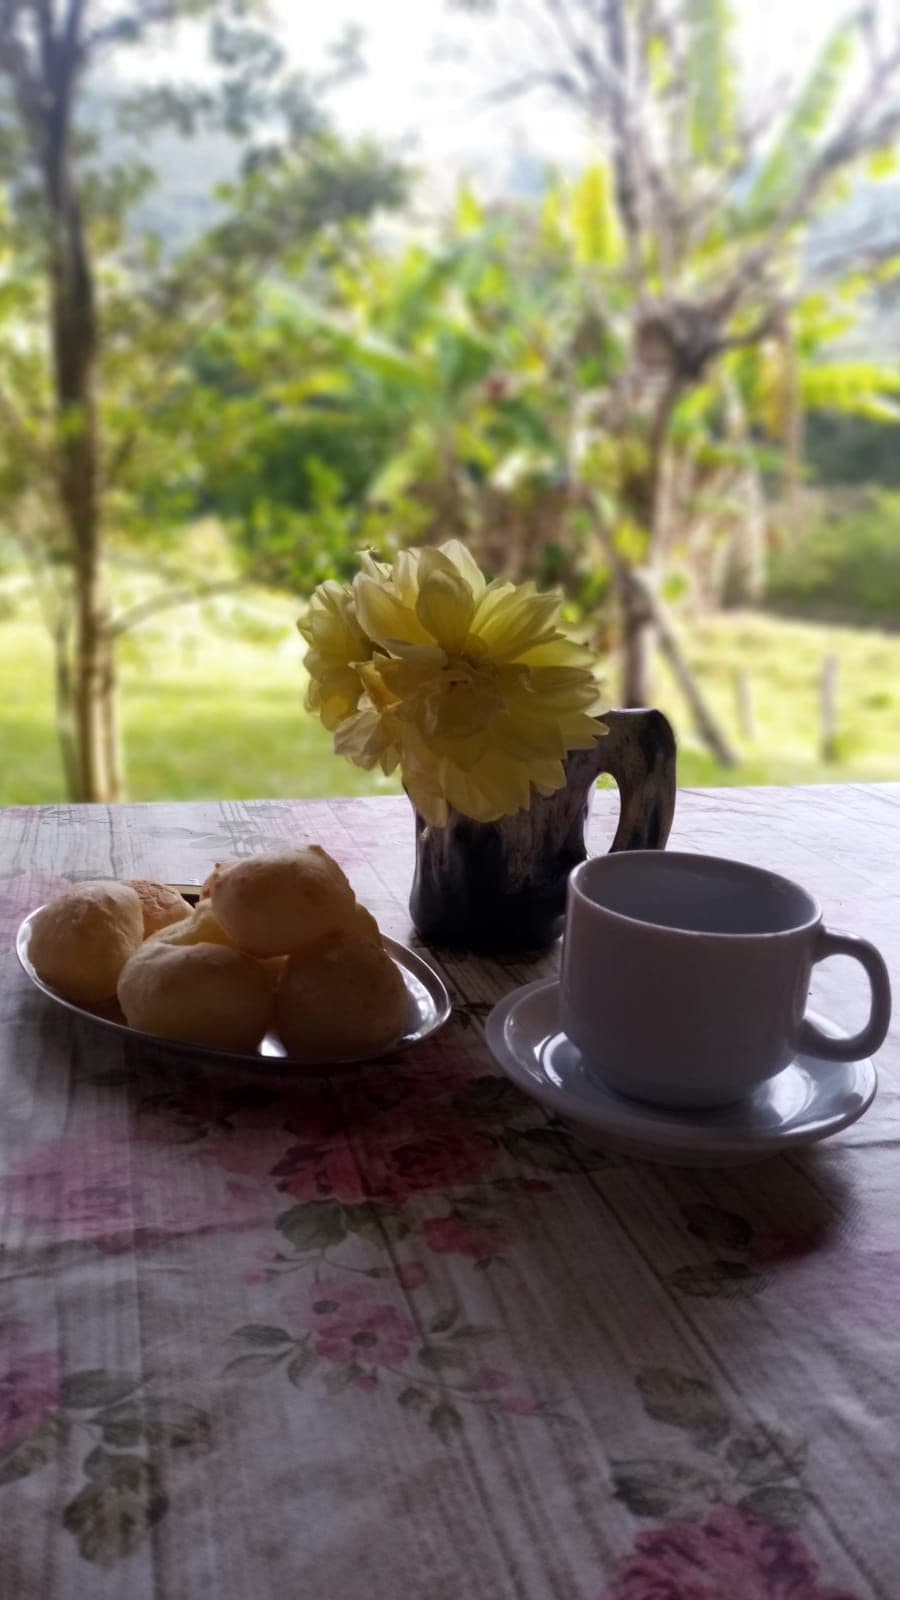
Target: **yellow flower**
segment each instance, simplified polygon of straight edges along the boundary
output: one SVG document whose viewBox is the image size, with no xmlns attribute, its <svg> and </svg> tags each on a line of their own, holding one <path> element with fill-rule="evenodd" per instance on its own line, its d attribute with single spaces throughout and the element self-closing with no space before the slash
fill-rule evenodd
<svg viewBox="0 0 900 1600">
<path fill-rule="evenodd" d="M 490 821 L 528 806 L 533 789 L 549 795 L 565 782 L 564 758 L 568 750 L 590 748 L 604 729 L 597 721 L 598 692 L 589 654 L 559 630 L 560 597 L 537 594 L 533 584 L 487 583 L 466 548 L 454 540 L 437 549 L 402 552 L 389 574 L 369 564 L 354 580 L 352 594 L 356 619 L 374 648 L 363 675 L 364 695 L 336 732 L 336 748 L 365 767 L 380 763 L 387 772 L 399 763 L 411 800 L 430 823 L 443 825 L 450 806 L 477 820 Z"/>
<path fill-rule="evenodd" d="M 351 591 L 330 580 L 319 585 L 310 600 L 306 614 L 298 623 L 299 630 L 310 646 L 304 658 L 304 664 L 309 675 L 306 703 L 308 709 L 319 715 L 325 727 L 331 731 L 336 730 L 343 720 L 357 710 L 363 690 L 359 666 L 371 657 L 373 647 L 356 618 Z"/>
<path fill-rule="evenodd" d="M 334 747 L 337 754 L 344 756 L 367 771 L 379 764 L 387 775 L 395 770 L 401 760 L 400 731 L 391 716 L 394 706 L 393 697 L 385 687 L 377 669 L 372 663 L 362 663 L 358 669 L 362 690 L 357 709 L 343 720 L 335 732 Z"/>
</svg>

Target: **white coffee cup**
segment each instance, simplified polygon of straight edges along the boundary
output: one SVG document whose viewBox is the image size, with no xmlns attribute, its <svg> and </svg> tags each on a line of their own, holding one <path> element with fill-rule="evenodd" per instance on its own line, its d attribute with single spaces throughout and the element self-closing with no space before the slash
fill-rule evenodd
<svg viewBox="0 0 900 1600">
<path fill-rule="evenodd" d="M 594 1073 L 615 1090 L 637 1099 L 671 1107 L 698 1108 L 731 1104 L 783 1069 L 799 1053 L 834 1061 L 854 1061 L 877 1051 L 887 1034 L 891 1011 L 890 981 L 883 958 L 868 941 L 826 929 L 816 900 L 795 882 L 766 870 L 708 856 L 644 851 L 594 857 L 579 865 L 570 876 L 560 984 L 560 1024 Z M 848 1039 L 825 1036 L 805 1014 L 813 964 L 840 953 L 861 962 L 871 986 L 871 1013 L 865 1027 Z"/>
</svg>

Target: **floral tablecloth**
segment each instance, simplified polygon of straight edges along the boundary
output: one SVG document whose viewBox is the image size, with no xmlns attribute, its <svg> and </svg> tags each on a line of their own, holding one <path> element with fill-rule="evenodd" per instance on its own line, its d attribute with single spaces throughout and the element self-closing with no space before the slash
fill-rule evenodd
<svg viewBox="0 0 900 1600">
<path fill-rule="evenodd" d="M 788 1600 L 897 1600 L 900 1590 L 896 1471 L 900 1417 L 900 1118 L 897 1029 L 879 1059 L 880 1095 L 866 1119 L 824 1147 L 726 1171 L 656 1167 L 586 1149 L 495 1074 L 483 1041 L 483 1022 L 495 998 L 554 965 L 439 959 L 456 1005 L 447 1030 L 396 1064 L 294 1084 L 207 1073 L 197 1060 L 127 1046 L 56 1011 L 26 985 L 11 950 L 19 917 L 69 879 L 106 874 L 200 880 L 214 858 L 307 840 L 327 844 L 388 932 L 406 939 L 412 827 L 404 801 L 7 809 L 0 822 L 0 1600 L 266 1600 Z M 794 874 L 822 898 L 830 921 L 872 936 L 892 963 L 899 950 L 900 787 L 683 794 L 672 844 L 764 861 Z M 854 975 L 836 963 L 817 980 L 818 1006 L 848 1024 L 863 1010 Z M 597 844 L 609 833 L 611 796 L 598 797 Z"/>
</svg>

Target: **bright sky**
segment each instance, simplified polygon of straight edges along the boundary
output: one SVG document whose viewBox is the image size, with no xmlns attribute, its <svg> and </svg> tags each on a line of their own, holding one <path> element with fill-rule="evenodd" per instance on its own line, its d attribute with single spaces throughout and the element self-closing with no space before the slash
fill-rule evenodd
<svg viewBox="0 0 900 1600">
<path fill-rule="evenodd" d="M 578 158 L 585 134 L 574 117 L 531 97 L 488 109 L 483 102 L 484 86 L 497 81 L 496 64 L 485 57 L 488 48 L 498 49 L 497 37 L 483 22 L 450 12 L 445 0 L 310 0 L 269 0 L 295 63 L 311 70 L 321 63 L 327 45 L 350 23 L 359 23 L 364 31 L 368 73 L 334 96 L 333 109 L 340 126 L 350 134 L 370 133 L 401 144 L 404 152 L 430 173 L 432 193 L 452 188 L 461 173 L 476 170 L 482 181 L 502 188 L 517 163 L 520 182 L 524 164 Z M 816 43 L 848 8 L 851 0 L 736 0 L 747 84 L 765 89 L 779 73 L 801 71 Z M 176 58 L 190 72 L 193 50 L 178 45 L 143 65 L 148 74 L 172 73 Z M 885 7 L 900 7 L 900 0 L 880 0 Z M 468 44 L 468 54 L 460 55 L 459 44 Z"/>
<path fill-rule="evenodd" d="M 490 61 L 479 67 L 477 53 L 489 36 L 482 21 L 462 19 L 448 10 L 445 0 L 331 0 L 327 6 L 314 6 L 306 0 L 273 0 L 273 8 L 299 60 L 317 55 L 347 23 L 357 22 L 365 29 L 368 75 L 343 91 L 339 101 L 340 121 L 349 129 L 416 140 L 429 166 L 448 164 L 457 171 L 474 158 L 480 167 L 517 147 L 540 148 L 546 155 L 572 150 L 576 136 L 570 120 L 526 101 L 506 103 L 500 110 L 479 107 L 480 84 L 494 76 Z M 817 41 L 849 7 L 848 0 L 736 0 L 748 81 L 765 85 L 777 72 L 800 69 Z M 438 56 L 441 46 L 463 38 L 474 48 L 474 57 L 466 62 Z"/>
</svg>

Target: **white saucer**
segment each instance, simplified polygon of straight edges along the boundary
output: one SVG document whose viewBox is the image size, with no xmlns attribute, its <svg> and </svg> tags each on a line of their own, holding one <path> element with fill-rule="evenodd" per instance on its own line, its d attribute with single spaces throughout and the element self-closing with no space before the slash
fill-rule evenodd
<svg viewBox="0 0 900 1600">
<path fill-rule="evenodd" d="M 844 1065 L 803 1055 L 744 1100 L 712 1111 L 676 1112 L 631 1101 L 588 1075 L 579 1052 L 559 1027 L 557 1011 L 558 980 L 540 980 L 513 991 L 494 1007 L 486 1024 L 486 1041 L 501 1070 L 525 1093 L 566 1122 L 585 1144 L 615 1149 L 647 1160 L 685 1165 L 722 1166 L 757 1161 L 796 1146 L 821 1140 L 852 1124 L 867 1110 L 877 1091 L 877 1075 L 871 1059 Z M 840 1030 L 819 1016 L 814 1019 L 826 1034 L 837 1035 Z"/>
</svg>

